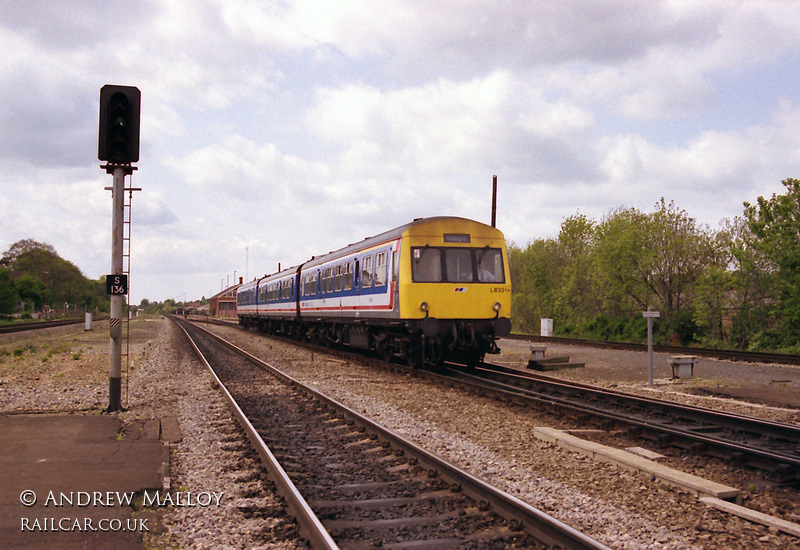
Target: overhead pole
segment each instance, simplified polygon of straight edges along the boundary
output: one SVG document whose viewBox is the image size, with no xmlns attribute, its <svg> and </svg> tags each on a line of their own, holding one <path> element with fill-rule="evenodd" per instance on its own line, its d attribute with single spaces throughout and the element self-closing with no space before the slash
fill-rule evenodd
<svg viewBox="0 0 800 550">
<path fill-rule="evenodd" d="M 497 175 L 494 175 L 493 178 L 492 204 L 491 217 L 491 227 L 496 228 L 496 221 L 497 199 Z"/>
</svg>

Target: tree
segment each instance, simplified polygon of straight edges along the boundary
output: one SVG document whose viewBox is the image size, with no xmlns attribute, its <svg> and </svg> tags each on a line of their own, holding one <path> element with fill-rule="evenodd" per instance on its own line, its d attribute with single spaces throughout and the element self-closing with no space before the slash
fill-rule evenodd
<svg viewBox="0 0 800 550">
<path fill-rule="evenodd" d="M 46 288 L 44 283 L 38 276 L 26 273 L 18 277 L 14 282 L 20 299 L 30 305 L 32 309 L 41 309 L 45 303 L 46 295 Z"/>
<path fill-rule="evenodd" d="M 688 213 L 662 198 L 651 214 L 620 206 L 595 223 L 579 213 L 563 221 L 558 239 L 535 239 L 524 248 L 508 247 L 514 289 L 512 314 L 516 330 L 537 331 L 540 317 L 555 317 L 556 333 L 595 338 L 640 340 L 643 328 L 641 312 L 651 305 L 662 312 L 656 335 L 664 342 L 675 332 L 685 340 L 703 340 L 709 345 L 730 345 L 743 349 L 800 351 L 800 179 L 783 180 L 786 192 L 768 199 L 760 196 L 754 205 L 746 203 L 743 217 L 725 221 L 717 232 L 699 224 Z"/>
<path fill-rule="evenodd" d="M 21 254 L 14 263 L 14 269 L 29 274 L 34 275 L 45 282 L 47 295 L 49 304 L 77 303 L 85 300 L 85 285 L 86 279 L 75 265 L 44 249 L 33 249 Z"/>
<path fill-rule="evenodd" d="M 8 267 L 14 264 L 22 254 L 36 250 L 40 250 L 49 253 L 50 255 L 57 256 L 56 251 L 53 246 L 47 243 L 43 243 L 30 239 L 23 239 L 13 244 L 4 254 L 0 262 L 0 266 Z"/>
<path fill-rule="evenodd" d="M 15 286 L 10 276 L 10 270 L 0 267 L 0 314 L 5 315 L 9 315 L 13 314 L 16 308 L 18 300 L 18 294 Z"/>
<path fill-rule="evenodd" d="M 48 244 L 26 239 L 16 243 L 3 255 L 3 262 L 16 272 L 20 273 L 13 283 L 18 291 L 17 297 L 32 302 L 37 306 L 53 304 L 56 308 L 65 303 L 83 306 L 87 308 L 106 310 L 108 306 L 108 300 L 105 294 L 105 285 L 103 280 L 92 281 L 86 278 L 74 264 L 60 257 L 52 246 Z"/>
<path fill-rule="evenodd" d="M 557 243 L 551 239 L 537 239 L 527 245 L 524 250 L 513 246 L 509 246 L 509 261 L 514 290 L 512 297 L 512 318 L 517 330 L 535 331 L 542 317 L 553 317 L 555 312 L 555 289 L 557 285 L 558 268 L 557 255 Z"/>
<path fill-rule="evenodd" d="M 648 233 L 645 245 L 654 252 L 651 271 L 648 275 L 648 285 L 656 296 L 664 312 L 664 322 L 672 331 L 680 333 L 685 338 L 692 338 L 694 331 L 691 322 L 690 306 L 695 285 L 708 267 L 715 264 L 713 237 L 707 229 L 699 228 L 693 218 L 684 210 L 677 209 L 673 202 L 667 204 L 663 198 L 657 205 L 657 210 L 649 216 Z"/>
<path fill-rule="evenodd" d="M 770 307 L 777 319 L 778 333 L 773 336 L 782 346 L 789 347 L 800 344 L 800 180 L 790 178 L 782 181 L 787 191 L 784 195 L 774 195 L 769 200 L 759 196 L 756 204 L 745 203 L 745 217 L 750 234 L 746 243 L 763 255 L 765 274 L 775 289 L 774 300 Z"/>
<path fill-rule="evenodd" d="M 568 315 L 574 323 L 581 324 L 586 322 L 601 310 L 596 294 L 592 261 L 595 232 L 595 223 L 579 213 L 564 220 L 557 241 L 557 263 L 559 270 L 555 292 L 556 309 L 559 315 Z"/>
<path fill-rule="evenodd" d="M 662 311 L 661 330 L 679 334 L 684 339 L 693 339 L 695 331 L 691 307 L 695 285 L 710 264 L 714 263 L 713 234 L 706 229 L 698 227 L 695 220 L 685 211 L 677 208 L 673 202 L 668 203 L 662 198 L 653 213 L 645 214 L 634 208 L 618 209 L 606 217 L 597 229 L 595 252 L 595 265 L 604 301 L 604 309 L 614 317 L 630 317 L 651 306 Z"/>
<path fill-rule="evenodd" d="M 654 305 L 652 292 L 647 282 L 654 260 L 654 251 L 647 247 L 647 216 L 634 208 L 620 208 L 607 215 L 597 227 L 595 244 L 594 263 L 603 310 L 612 316 L 626 316 L 645 309 L 650 305 Z"/>
</svg>

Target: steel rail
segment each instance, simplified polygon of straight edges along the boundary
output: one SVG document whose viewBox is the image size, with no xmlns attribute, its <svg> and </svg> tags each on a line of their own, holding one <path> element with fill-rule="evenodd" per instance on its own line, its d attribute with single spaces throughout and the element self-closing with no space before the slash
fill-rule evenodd
<svg viewBox="0 0 800 550">
<path fill-rule="evenodd" d="M 490 503 L 493 510 L 508 520 L 509 524 L 525 531 L 552 548 L 565 549 L 575 549 L 610 550 L 608 547 L 529 504 L 495 487 L 440 457 L 423 449 L 395 432 L 376 423 L 352 409 L 293 378 L 232 343 L 197 325 L 193 325 L 198 329 L 205 331 L 218 341 L 251 360 L 280 379 L 330 407 L 353 419 L 369 432 L 401 449 L 409 456 L 416 458 L 418 462 L 430 470 L 435 470 L 440 477 L 451 484 L 458 485 L 463 492 L 478 502 Z"/>
<path fill-rule="evenodd" d="M 458 374 L 458 379 L 483 388 L 488 381 L 495 390 L 508 393 L 579 413 L 583 413 L 624 425 L 633 426 L 705 444 L 711 447 L 737 453 L 796 469 L 800 468 L 800 457 L 762 449 L 686 428 L 670 426 L 658 421 L 633 417 L 629 411 L 621 413 L 599 406 L 583 403 L 567 397 L 559 397 L 513 384 L 489 380 L 480 374 L 480 368 L 474 375 L 459 369 L 450 369 Z M 580 383 L 573 386 L 568 381 L 546 381 L 525 376 L 526 373 L 514 374 L 506 373 L 502 375 L 527 381 L 532 380 L 573 394 L 581 393 L 582 397 L 588 394 L 636 403 L 640 407 L 656 407 L 676 411 L 681 418 L 702 416 L 708 421 L 742 432 L 768 435 L 792 441 L 800 441 L 800 427 L 680 404 L 658 399 L 654 399 L 593 387 Z"/>
<path fill-rule="evenodd" d="M 0 334 L 12 333 L 58 327 L 85 323 L 85 319 L 81 318 L 77 319 L 58 320 L 52 321 L 32 322 L 8 325 L 0 326 Z M 107 316 L 94 318 L 94 321 L 99 321 L 108 320 Z"/>
<path fill-rule="evenodd" d="M 800 365 L 800 355 L 765 352 L 754 352 L 707 348 L 660 345 L 654 345 L 654 351 L 659 353 L 688 354 L 727 360 L 749 362 L 757 362 L 783 364 Z M 504 338 L 510 339 L 535 342 L 606 349 L 637 351 L 648 351 L 648 346 L 644 344 L 598 340 L 580 339 L 561 337 L 551 337 L 522 334 L 510 334 Z"/>
<path fill-rule="evenodd" d="M 307 539 L 314 549 L 320 549 L 337 550 L 338 546 L 318 518 L 240 407 L 225 385 L 216 373 L 184 326 L 178 321 L 178 325 L 183 331 L 199 358 L 211 373 L 248 438 L 255 447 L 277 488 L 278 493 L 283 497 L 290 514 L 294 516 L 300 528 L 301 535 Z"/>
<path fill-rule="evenodd" d="M 518 393 L 524 390 L 512 385 L 504 388 L 496 388 L 497 392 L 516 393 L 518 397 L 537 400 L 553 407 L 563 408 L 612 421 L 618 424 L 636 427 L 654 434 L 662 433 L 686 441 L 691 441 L 705 445 L 709 448 L 761 460 L 750 464 L 760 468 L 781 465 L 781 476 L 795 475 L 800 469 L 800 458 L 756 448 L 687 429 L 683 429 L 666 426 L 655 421 L 632 419 L 628 413 L 621 414 L 597 407 L 576 404 L 575 402 L 545 394 L 529 395 L 535 391 L 528 389 L 526 396 Z M 665 408 L 681 409 L 681 413 L 696 415 L 708 413 L 716 416 L 713 420 L 737 432 L 767 433 L 776 438 L 800 442 L 800 428 L 792 425 L 771 422 L 755 418 L 679 404 L 669 401 L 643 397 L 622 392 L 609 390 L 581 383 L 558 380 L 497 365 L 483 365 L 501 371 L 515 371 L 516 375 L 535 380 L 548 380 L 547 384 L 561 384 L 561 387 L 575 394 L 575 388 L 580 388 L 585 392 L 597 392 L 597 395 L 607 395 L 619 399 L 632 399 L 646 405 L 655 404 Z M 461 379 L 462 383 L 485 388 L 485 378 L 475 377 L 474 380 Z M 424 370 L 414 370 L 415 375 L 436 378 L 444 376 Z M 746 421 L 755 427 L 748 430 L 740 424 Z M 459 376 L 470 376 L 463 371 L 459 370 Z M 722 458 L 728 455 L 715 455 Z"/>
<path fill-rule="evenodd" d="M 612 389 L 599 387 L 584 383 L 550 377 L 536 373 L 531 373 L 499 365 L 484 363 L 482 367 L 477 368 L 477 372 L 498 373 L 550 386 L 562 388 L 573 393 L 577 388 L 586 393 L 624 399 L 628 401 L 646 405 L 656 404 L 663 409 L 669 409 L 683 413 L 688 416 L 700 418 L 705 421 L 712 421 L 739 431 L 756 433 L 773 437 L 791 440 L 800 445 L 800 426 L 778 422 L 740 414 L 727 412 L 653 397 L 645 397 L 631 393 Z"/>
</svg>

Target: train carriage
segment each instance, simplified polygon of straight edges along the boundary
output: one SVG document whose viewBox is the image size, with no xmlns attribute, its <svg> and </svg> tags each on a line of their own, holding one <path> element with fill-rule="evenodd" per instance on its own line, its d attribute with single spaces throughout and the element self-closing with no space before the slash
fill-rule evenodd
<svg viewBox="0 0 800 550">
<path fill-rule="evenodd" d="M 505 240 L 499 230 L 478 222 L 457 218 L 435 218 L 408 228 L 404 236 L 399 268 L 399 302 L 401 318 L 409 320 L 409 329 L 424 336 L 411 345 L 415 354 L 422 345 L 423 360 L 449 358 L 482 360 L 484 353 L 497 353 L 496 339 L 510 333 L 511 284 Z"/>
<path fill-rule="evenodd" d="M 298 266 L 240 287 L 239 315 L 241 324 L 309 338 L 320 344 L 342 344 L 375 351 L 386 357 L 402 357 L 415 365 L 454 359 L 474 363 L 482 360 L 485 353 L 497 353 L 496 339 L 510 333 L 511 285 L 505 241 L 499 230 L 475 221 L 452 217 L 437 217 L 418 220 L 311 260 Z M 284 285 L 284 292 L 275 299 L 275 285 Z"/>
<path fill-rule="evenodd" d="M 274 274 L 267 275 L 240 286 L 237 292 L 237 315 L 242 325 L 246 328 L 253 326 L 265 332 L 289 332 L 296 322 L 296 295 L 297 291 L 296 278 L 297 267 Z"/>
</svg>

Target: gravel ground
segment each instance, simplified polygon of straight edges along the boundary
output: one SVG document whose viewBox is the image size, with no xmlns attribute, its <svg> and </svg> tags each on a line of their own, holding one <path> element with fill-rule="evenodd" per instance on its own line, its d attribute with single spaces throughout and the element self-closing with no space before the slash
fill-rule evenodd
<svg viewBox="0 0 800 550">
<path fill-rule="evenodd" d="M 528 409 L 522 409 L 475 396 L 462 390 L 437 386 L 408 375 L 382 371 L 320 356 L 269 340 L 228 327 L 211 327 L 239 345 L 355 409 L 508 491 L 614 548 L 800 548 L 798 540 L 708 508 L 690 494 L 654 482 L 642 476 L 609 466 L 532 438 L 533 428 L 546 425 L 568 429 L 581 428 Z M 753 473 L 733 470 L 700 457 L 675 460 L 668 464 L 717 481 L 745 488 Z M 785 503 L 787 490 L 765 489 L 755 495 L 747 494 L 747 505 L 759 500 L 762 511 L 776 514 L 779 508 L 797 511 L 797 504 Z M 787 420 L 797 412 L 729 403 L 731 410 L 742 407 Z M 688 400 L 717 404 L 720 400 L 687 395 Z M 499 359 L 504 362 L 516 361 L 513 350 Z"/>
<path fill-rule="evenodd" d="M 484 478 L 614 548 L 800 548 L 800 540 L 707 508 L 691 495 L 533 439 L 533 427 L 545 425 L 574 429 L 534 410 L 515 407 L 476 396 L 459 389 L 437 386 L 411 376 L 357 365 L 301 350 L 233 328 L 214 328 L 252 352 L 381 423 Z M 184 439 L 173 448 L 172 484 L 192 490 L 225 491 L 224 506 L 201 509 L 167 509 L 164 514 L 164 531 L 148 542 L 150 548 L 281 548 L 275 534 L 293 535 L 292 525 L 284 522 L 263 481 L 255 458 L 243 450 L 245 443 L 206 375 L 179 340 L 173 324 L 160 320 L 134 322 L 130 384 L 124 421 L 170 415 L 179 418 Z M 23 410 L 83 410 L 97 412 L 107 404 L 108 336 L 104 326 L 91 332 L 65 327 L 34 336 L 0 336 L 0 413 Z M 612 362 L 592 352 L 586 368 L 567 375 L 644 392 L 656 391 L 675 398 L 797 422 L 797 411 L 692 395 L 692 383 L 673 384 L 659 383 L 654 390 L 641 383 L 640 366 Z M 670 465 L 746 490 L 751 474 L 699 459 L 689 459 L 676 456 Z M 759 486 L 744 503 L 772 514 L 799 513 L 797 491 Z M 530 353 L 524 348 L 507 350 L 500 361 L 525 364 Z"/>
<path fill-rule="evenodd" d="M 171 474 L 169 491 L 223 493 L 220 506 L 161 508 L 160 527 L 152 528 L 145 542 L 147 548 L 222 549 L 298 549 L 295 524 L 285 514 L 266 479 L 259 459 L 228 409 L 219 391 L 213 388 L 211 377 L 182 340 L 182 335 L 174 324 L 161 318 L 136 321 L 132 324 L 131 365 L 127 384 L 123 371 L 123 404 L 127 410 L 119 414 L 124 426 L 135 420 L 173 416 L 178 418 L 183 440 L 171 446 Z M 94 331 L 84 332 L 82 328 L 62 327 L 41 331 L 0 336 L 0 414 L 15 412 L 65 411 L 99 415 L 108 404 L 108 324 L 96 323 Z"/>
</svg>

